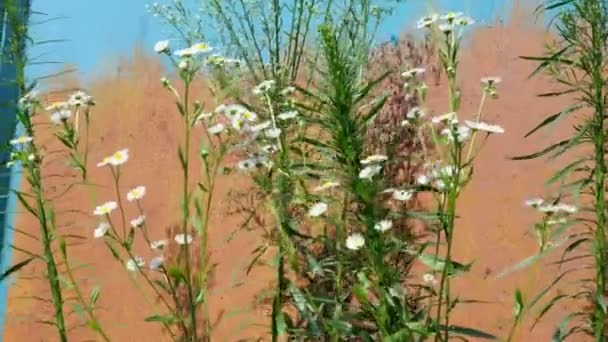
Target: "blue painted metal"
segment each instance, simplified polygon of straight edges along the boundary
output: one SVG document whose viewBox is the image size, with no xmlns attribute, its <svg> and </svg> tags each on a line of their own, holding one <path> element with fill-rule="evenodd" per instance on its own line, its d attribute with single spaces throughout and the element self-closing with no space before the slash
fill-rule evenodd
<svg viewBox="0 0 608 342">
<path fill-rule="evenodd" d="M 6 142 L 16 135 L 20 134 L 21 127 L 17 127 L 16 106 L 19 95 L 19 90 L 15 81 L 17 73 L 15 65 L 11 62 L 9 46 L 11 42 L 11 31 L 7 21 L 7 15 L 4 1 L 0 1 L 0 123 L 0 146 L 7 146 Z M 1 148 L 0 153 L 0 201 L 0 270 L 4 270 L 11 266 L 11 246 L 13 239 L 13 228 L 17 204 L 16 194 L 11 189 L 18 189 L 21 181 L 21 165 L 16 165 L 8 169 L 4 164 L 10 153 L 7 148 Z M 6 315 L 6 304 L 9 281 L 0 282 L 0 332 L 0 342 L 3 340 L 3 334 Z M 28 18 L 30 4 L 30 0 L 23 0 L 14 2 L 20 6 L 18 10 L 23 19 Z"/>
</svg>

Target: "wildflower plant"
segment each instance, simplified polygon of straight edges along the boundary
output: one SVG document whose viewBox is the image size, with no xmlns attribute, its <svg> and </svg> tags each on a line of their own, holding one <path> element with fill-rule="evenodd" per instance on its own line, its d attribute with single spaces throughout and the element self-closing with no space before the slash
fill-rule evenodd
<svg viewBox="0 0 608 342">
<path fill-rule="evenodd" d="M 451 313 L 457 303 L 451 289 L 451 279 L 468 271 L 472 265 L 452 260 L 454 235 L 457 231 L 457 205 L 460 192 L 472 178 L 475 158 L 490 135 L 504 133 L 504 128 L 483 122 L 484 106 L 487 99 L 496 97 L 500 78 L 485 78 L 481 80 L 481 100 L 478 111 L 469 119 L 462 120 L 461 109 L 462 94 L 458 84 L 458 75 L 459 55 L 465 28 L 475 21 L 460 14 L 451 12 L 443 15 L 433 15 L 422 18 L 418 23 L 418 27 L 424 30 L 438 46 L 438 54 L 441 67 L 447 78 L 448 100 L 446 111 L 427 122 L 424 108 L 414 108 L 406 115 L 409 123 L 432 138 L 433 148 L 426 157 L 433 158 L 437 162 L 427 162 L 422 173 L 417 176 L 417 184 L 412 187 L 415 191 L 432 193 L 435 204 L 435 211 L 424 215 L 431 231 L 435 236 L 435 240 L 429 243 L 432 247 L 432 254 L 423 251 L 418 254 L 418 260 L 431 269 L 425 276 L 430 296 L 425 308 L 427 333 L 433 335 L 435 341 L 447 341 L 453 335 L 466 334 L 464 330 L 452 324 L 450 319 Z M 421 76 L 421 68 L 413 68 L 404 72 L 406 85 L 419 100 L 421 104 L 425 103 L 427 87 Z M 478 337 L 491 337 L 491 335 L 473 329 L 467 331 Z M 477 142 L 478 137 L 484 138 L 481 143 Z M 436 277 L 438 281 L 431 281 L 431 276 Z"/>
<path fill-rule="evenodd" d="M 12 35 L 8 37 L 9 55 L 4 57 L 13 63 L 17 71 L 16 86 L 21 96 L 14 107 L 18 124 L 22 129 L 23 134 L 9 142 L 10 157 L 6 167 L 14 167 L 18 162 L 24 171 L 29 191 L 14 190 L 20 203 L 28 213 L 36 218 L 39 228 L 39 239 L 42 253 L 31 252 L 15 246 L 16 250 L 26 254 L 27 258 L 2 273 L 2 280 L 33 262 L 40 261 L 46 265 L 44 277 L 48 281 L 54 318 L 44 318 L 44 322 L 56 328 L 59 341 L 67 341 L 69 328 L 66 319 L 67 314 L 76 313 L 104 342 L 109 340 L 94 311 L 100 295 L 100 289 L 96 286 L 89 296 L 85 295 L 75 276 L 75 268 L 68 257 L 68 246 L 74 238 L 83 238 L 78 235 L 64 234 L 57 228 L 56 215 L 53 200 L 48 194 L 43 169 L 49 159 L 44 146 L 38 140 L 38 120 L 45 120 L 40 114 L 43 110 L 42 101 L 39 96 L 39 92 L 35 90 L 35 84 L 27 86 L 24 71 L 28 61 L 26 54 L 28 35 L 28 13 L 23 13 L 22 6 L 8 0 L 5 5 L 7 23 L 11 28 Z M 88 106 L 92 104 L 92 99 L 83 93 L 78 93 L 71 96 L 65 107 L 56 110 L 50 121 L 63 123 L 63 131 L 55 135 L 68 149 L 69 158 L 73 166 L 79 170 L 83 178 L 86 179 L 86 157 L 81 157 L 82 148 L 76 133 L 80 125 L 70 122 L 71 113 L 67 107 L 72 106 L 77 107 L 86 106 L 87 126 L 88 128 Z M 35 236 L 26 230 L 16 229 L 29 236 Z"/>
<path fill-rule="evenodd" d="M 575 124 L 573 135 L 534 153 L 513 158 L 519 160 L 538 158 L 547 156 L 551 159 L 573 154 L 573 150 L 588 147 L 585 153 L 554 174 L 547 183 L 558 186 L 558 193 L 555 200 L 544 201 L 540 199 L 532 200 L 527 203 L 541 213 L 542 220 L 534 226 L 541 245 L 540 252 L 516 265 L 510 270 L 517 270 L 535 263 L 550 252 L 564 246 L 562 256 L 558 262 L 560 266 L 573 265 L 558 275 L 554 281 L 536 295 L 533 300 L 523 305 L 530 310 L 543 299 L 546 294 L 570 273 L 577 272 L 580 279 L 576 282 L 586 289 L 574 293 L 568 292 L 556 295 L 544 302 L 538 310 L 534 325 L 551 309 L 567 301 L 577 302 L 582 297 L 590 304 L 591 310 L 570 312 L 556 328 L 553 339 L 559 342 L 577 334 L 591 334 L 595 341 L 603 341 L 608 337 L 605 299 L 606 291 L 606 237 L 607 215 L 605 195 L 606 160 L 606 128 L 605 124 L 607 83 L 604 70 L 607 59 L 608 9 L 605 1 L 593 0 L 578 0 L 558 1 L 548 0 L 538 7 L 538 11 L 561 10 L 550 24 L 556 29 L 559 39 L 549 47 L 544 57 L 522 57 L 538 63 L 533 75 L 543 71 L 549 74 L 561 88 L 557 91 L 541 94 L 548 97 L 576 94 L 574 102 L 563 110 L 546 118 L 529 132 L 526 137 L 574 115 L 581 115 L 582 119 Z M 589 266 L 594 275 L 581 274 L 577 271 L 587 268 L 570 264 L 575 259 L 565 257 L 584 249 L 584 255 L 592 255 L 594 262 Z M 563 202 L 570 197 L 583 205 L 579 208 Z M 579 320 L 569 328 L 569 322 Z"/>
</svg>

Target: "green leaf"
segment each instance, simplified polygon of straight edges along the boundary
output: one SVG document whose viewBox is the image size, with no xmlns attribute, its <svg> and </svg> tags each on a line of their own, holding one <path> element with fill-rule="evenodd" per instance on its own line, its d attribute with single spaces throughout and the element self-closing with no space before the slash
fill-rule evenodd
<svg viewBox="0 0 608 342">
<path fill-rule="evenodd" d="M 550 185 L 561 179 L 568 177 L 572 172 L 576 171 L 580 171 L 579 165 L 583 163 L 591 160 L 591 158 L 587 157 L 580 159 L 570 164 L 563 168 L 552 176 L 545 184 Z"/>
<path fill-rule="evenodd" d="M 552 337 L 552 342 L 560 342 L 564 341 L 565 337 L 565 330 L 567 327 L 569 323 L 575 316 L 576 315 L 572 313 L 568 315 L 560 322 L 560 323 L 558 327 L 554 333 Z"/>
<path fill-rule="evenodd" d="M 446 264 L 446 261 L 431 254 L 421 253 L 418 257 L 419 260 L 434 271 L 443 271 Z M 455 261 L 451 261 L 450 264 L 451 265 L 448 271 L 448 276 L 454 276 L 459 274 L 464 273 L 469 271 L 473 263 L 465 264 L 460 263 Z"/>
<path fill-rule="evenodd" d="M 146 322 L 160 322 L 168 325 L 173 324 L 179 320 L 173 315 L 153 315 L 146 318 L 145 319 Z"/>
<path fill-rule="evenodd" d="M 453 333 L 466 336 L 475 337 L 480 339 L 493 340 L 498 340 L 498 338 L 494 335 L 472 328 L 465 327 L 452 325 L 446 329 L 445 325 L 439 325 L 439 329 L 444 331 L 446 330 Z"/>
<path fill-rule="evenodd" d="M 171 266 L 168 270 L 167 272 L 169 276 L 175 280 L 178 285 L 180 281 L 185 280 L 185 276 L 183 272 L 179 267 L 175 266 Z"/>
<path fill-rule="evenodd" d="M 19 201 L 26 209 L 27 210 L 36 217 L 38 217 L 38 214 L 36 210 L 32 207 L 30 205 L 25 198 L 23 193 L 18 191 L 15 191 L 16 194 Z"/>
<path fill-rule="evenodd" d="M 546 249 L 542 252 L 538 254 L 529 257 L 523 260 L 512 267 L 500 273 L 496 277 L 497 279 L 501 278 L 507 275 L 525 268 L 528 267 L 534 263 L 547 254 L 556 249 L 556 248 L 560 246 L 556 244 Z"/>
<path fill-rule="evenodd" d="M 91 307 L 94 307 L 98 301 L 100 294 L 100 288 L 101 287 L 97 286 L 92 290 L 90 298 L 90 303 Z"/>
<path fill-rule="evenodd" d="M 520 289 L 516 289 L 515 294 L 515 299 L 514 318 L 517 320 L 519 320 L 524 309 L 524 304 L 523 295 Z"/>
<path fill-rule="evenodd" d="M 561 294 L 554 297 L 546 304 L 539 310 L 539 314 L 538 315 L 535 319 L 530 329 L 531 330 L 535 329 L 534 328 L 540 321 L 545 314 L 550 311 L 551 308 L 558 302 L 564 298 L 570 297 L 569 296 L 565 294 Z"/>
<path fill-rule="evenodd" d="M 509 159 L 516 160 L 524 160 L 533 159 L 542 156 L 559 148 L 563 146 L 565 146 L 569 144 L 571 139 L 566 139 L 550 146 L 538 152 L 527 155 L 512 157 Z"/>
<path fill-rule="evenodd" d="M 186 165 L 186 159 L 182 150 L 181 146 L 179 146 L 178 149 L 178 155 L 181 167 L 183 168 L 181 169 L 185 169 Z"/>
<path fill-rule="evenodd" d="M 36 258 L 30 257 L 14 265 L 5 271 L 0 275 L 0 281 L 3 281 L 8 277 L 19 270 L 27 265 Z"/>
<path fill-rule="evenodd" d="M 549 125 L 551 123 L 558 121 L 562 118 L 571 113 L 583 107 L 581 106 L 583 105 L 577 104 L 569 107 L 559 112 L 548 117 L 539 124 L 525 135 L 526 138 L 545 126 Z"/>
</svg>

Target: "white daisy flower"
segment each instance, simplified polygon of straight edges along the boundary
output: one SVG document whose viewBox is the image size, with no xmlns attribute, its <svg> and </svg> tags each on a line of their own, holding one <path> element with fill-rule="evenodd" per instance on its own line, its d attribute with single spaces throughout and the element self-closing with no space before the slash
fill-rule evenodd
<svg viewBox="0 0 608 342">
<path fill-rule="evenodd" d="M 481 79 L 481 83 L 486 86 L 493 86 L 497 84 L 501 83 L 502 79 L 499 77 L 485 77 Z"/>
<path fill-rule="evenodd" d="M 394 223 L 390 220 L 383 220 L 381 221 L 380 221 L 374 225 L 374 229 L 380 232 L 384 232 L 389 230 L 392 228 L 393 224 Z"/>
<path fill-rule="evenodd" d="M 224 113 L 228 108 L 228 106 L 224 104 L 220 104 L 219 107 L 218 105 L 214 111 L 214 112 L 220 114 Z"/>
<path fill-rule="evenodd" d="M 434 284 L 436 281 L 434 275 L 430 273 L 425 273 L 422 278 L 423 278 L 423 281 L 428 284 Z"/>
<path fill-rule="evenodd" d="M 186 48 L 175 51 L 175 55 L 179 57 L 189 57 L 209 52 L 213 50 L 214 49 L 205 43 L 198 43 Z"/>
<path fill-rule="evenodd" d="M 579 209 L 575 206 L 563 203 L 560 203 L 556 205 L 556 206 L 558 210 L 559 211 L 571 214 L 576 213 L 578 210 Z"/>
<path fill-rule="evenodd" d="M 279 151 L 279 148 L 275 145 L 266 145 L 261 148 L 262 151 L 267 154 L 273 154 Z"/>
<path fill-rule="evenodd" d="M 467 26 L 475 24 L 475 20 L 469 17 L 459 17 L 454 21 L 456 25 L 465 26 Z"/>
<path fill-rule="evenodd" d="M 241 115 L 242 119 L 248 122 L 253 122 L 257 121 L 258 116 L 256 113 L 249 110 L 246 110 L 241 113 Z"/>
<path fill-rule="evenodd" d="M 276 82 L 277 81 L 271 80 L 267 80 L 262 82 L 254 88 L 252 92 L 253 92 L 254 95 L 263 95 L 267 93 L 275 86 Z"/>
<path fill-rule="evenodd" d="M 475 130 L 484 131 L 490 133 L 496 133 L 500 134 L 505 132 L 505 131 L 501 126 L 489 124 L 484 122 L 475 122 L 467 120 L 465 120 L 465 122 L 471 129 Z"/>
<path fill-rule="evenodd" d="M 164 257 L 162 256 L 157 256 L 153 258 L 152 258 L 149 263 L 149 268 L 152 270 L 158 270 L 163 265 L 164 261 Z"/>
<path fill-rule="evenodd" d="M 96 207 L 93 213 L 97 216 L 101 216 L 108 215 L 118 207 L 116 202 L 112 201 L 110 201 Z"/>
<path fill-rule="evenodd" d="M 169 40 L 162 40 L 157 42 L 156 42 L 154 46 L 154 51 L 157 53 L 161 53 L 168 52 L 169 50 Z"/>
<path fill-rule="evenodd" d="M 104 158 L 104 160 L 96 165 L 99 167 L 106 166 L 106 165 L 119 166 L 127 162 L 129 158 L 128 149 L 123 149 L 116 152 L 112 155 L 108 157 Z"/>
<path fill-rule="evenodd" d="M 144 215 L 141 215 L 136 218 L 130 221 L 131 226 L 134 228 L 138 228 L 143 227 L 143 226 L 145 222 L 146 218 Z"/>
<path fill-rule="evenodd" d="M 230 117 L 239 116 L 246 111 L 247 111 L 247 108 L 239 104 L 231 104 L 233 105 L 226 106 L 223 110 L 224 113 Z"/>
<path fill-rule="evenodd" d="M 406 118 L 415 120 L 421 118 L 425 116 L 425 114 L 419 107 L 415 107 L 408 111 L 407 115 L 406 113 Z"/>
<path fill-rule="evenodd" d="M 410 126 L 411 124 L 409 120 L 404 120 L 401 122 L 401 126 L 404 127 Z"/>
<path fill-rule="evenodd" d="M 110 226 L 108 223 L 104 222 L 103 222 L 99 224 L 95 230 L 94 228 L 94 238 L 100 238 L 106 235 L 106 234 L 110 228 Z"/>
<path fill-rule="evenodd" d="M 429 184 L 430 180 L 428 176 L 424 175 L 419 175 L 416 180 L 417 183 L 421 185 L 425 185 Z"/>
<path fill-rule="evenodd" d="M 292 86 L 289 86 L 281 90 L 280 94 L 284 96 L 287 96 L 293 93 L 296 89 L 296 88 Z"/>
<path fill-rule="evenodd" d="M 418 20 L 417 24 L 417 28 L 421 29 L 422 28 L 427 28 L 433 25 L 437 21 L 439 17 L 437 14 L 432 14 L 434 15 L 426 16 Z"/>
<path fill-rule="evenodd" d="M 453 125 L 458 123 L 457 114 L 456 112 L 450 112 L 432 118 L 431 120 L 433 124 L 443 123 L 447 123 Z"/>
<path fill-rule="evenodd" d="M 273 128 L 271 128 L 266 130 L 265 133 L 268 138 L 277 138 L 279 137 L 281 133 L 281 129 L 277 127 Z"/>
<path fill-rule="evenodd" d="M 531 207 L 536 208 L 544 204 L 544 200 L 541 198 L 532 198 L 527 200 L 523 203 L 527 206 Z"/>
<path fill-rule="evenodd" d="M 127 261 L 126 263 L 126 267 L 128 271 L 136 272 L 134 271 L 136 271 L 145 265 L 145 262 L 142 257 L 136 256 L 134 258 Z"/>
<path fill-rule="evenodd" d="M 298 116 L 299 115 L 298 111 L 293 110 L 295 111 L 290 111 L 282 113 L 278 115 L 277 116 L 278 119 L 283 120 L 287 120 L 292 119 Z"/>
<path fill-rule="evenodd" d="M 237 168 L 238 168 L 243 171 L 247 171 L 252 169 L 256 167 L 258 163 L 258 159 L 256 158 L 251 158 L 243 160 L 242 160 L 237 163 Z"/>
<path fill-rule="evenodd" d="M 269 121 L 265 121 L 263 122 L 258 124 L 251 127 L 250 130 L 253 132 L 259 132 L 268 128 L 269 126 L 270 128 L 271 122 Z"/>
<path fill-rule="evenodd" d="M 463 13 L 461 12 L 449 12 L 445 14 L 440 16 L 440 19 L 443 20 L 450 22 L 451 22 L 458 18 L 463 16 Z"/>
<path fill-rule="evenodd" d="M 448 34 L 452 32 L 454 28 L 453 24 L 451 23 L 443 23 L 439 25 L 439 30 L 446 34 Z"/>
<path fill-rule="evenodd" d="M 180 70 L 184 70 L 188 69 L 189 65 L 189 61 L 186 59 L 184 59 L 180 61 L 179 60 L 178 67 Z"/>
<path fill-rule="evenodd" d="M 315 188 L 314 189 L 313 191 L 317 192 L 327 190 L 332 188 L 337 187 L 341 184 L 340 183 L 335 181 L 325 181 Z"/>
<path fill-rule="evenodd" d="M 187 234 L 177 234 L 174 238 L 175 242 L 179 244 L 180 245 L 190 244 L 192 242 L 193 238 L 191 235 Z"/>
<path fill-rule="evenodd" d="M 138 200 L 140 200 L 145 196 L 146 192 L 146 187 L 144 186 L 137 186 L 128 192 L 126 196 L 128 201 L 131 202 Z"/>
<path fill-rule="evenodd" d="M 225 125 L 218 123 L 208 128 L 208 133 L 212 135 L 216 135 L 220 133 L 225 129 Z"/>
<path fill-rule="evenodd" d="M 168 241 L 164 239 L 162 240 L 153 241 L 150 243 L 150 247 L 155 250 L 159 250 L 164 248 L 168 243 Z"/>
<path fill-rule="evenodd" d="M 39 94 L 39 90 L 31 90 L 31 91 L 22 96 L 18 101 L 19 105 L 24 106 L 28 106 L 34 102 L 36 102 L 36 98 Z"/>
<path fill-rule="evenodd" d="M 70 118 L 72 114 L 72 112 L 68 110 L 59 110 L 52 113 L 50 118 L 52 123 L 58 125 L 64 122 Z"/>
<path fill-rule="evenodd" d="M 362 163 L 361 164 L 365 165 L 382 162 L 388 160 L 388 157 L 384 155 L 374 154 L 375 155 L 371 155 L 360 161 Z"/>
<path fill-rule="evenodd" d="M 369 165 L 362 169 L 359 174 L 359 178 L 363 179 L 367 179 L 371 180 L 373 177 L 381 172 L 382 167 L 378 165 Z"/>
<path fill-rule="evenodd" d="M 20 136 L 20 137 L 10 140 L 10 144 L 14 146 L 17 145 L 29 143 L 33 141 L 33 138 L 28 136 Z"/>
<path fill-rule="evenodd" d="M 426 70 L 427 69 L 418 67 L 419 68 L 414 68 L 407 70 L 401 74 L 404 78 L 409 79 L 413 78 L 426 72 Z"/>
<path fill-rule="evenodd" d="M 414 193 L 412 191 L 408 190 L 395 190 L 392 195 L 393 199 L 400 201 L 408 201 L 412 198 Z"/>
<path fill-rule="evenodd" d="M 322 215 L 328 210 L 328 206 L 326 203 L 322 202 L 318 202 L 311 206 L 308 212 L 308 216 L 313 217 L 318 217 Z"/>
<path fill-rule="evenodd" d="M 93 99 L 94 98 L 83 91 L 78 91 L 73 94 L 72 94 L 68 100 L 68 104 L 74 106 L 92 105 L 94 103 Z"/>
<path fill-rule="evenodd" d="M 454 136 L 456 136 L 457 141 L 462 143 L 463 142 L 470 137 L 470 128 L 467 126 L 461 125 L 455 128 L 457 129 L 453 132 L 451 128 L 446 128 L 442 130 L 441 134 L 445 136 L 446 136 L 449 141 L 453 141 L 454 140 Z"/>
<path fill-rule="evenodd" d="M 346 242 L 346 247 L 351 250 L 358 250 L 364 246 L 365 244 L 365 239 L 362 234 L 358 233 L 355 233 L 347 237 Z"/>
</svg>

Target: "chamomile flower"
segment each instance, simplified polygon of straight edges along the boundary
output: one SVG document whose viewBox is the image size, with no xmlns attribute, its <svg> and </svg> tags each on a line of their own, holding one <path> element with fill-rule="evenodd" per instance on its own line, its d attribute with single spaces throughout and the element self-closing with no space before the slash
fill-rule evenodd
<svg viewBox="0 0 608 342">
<path fill-rule="evenodd" d="M 157 270 L 161 268 L 164 262 L 164 257 L 162 256 L 157 256 L 153 258 L 152 258 L 149 263 L 149 268 L 152 270 Z"/>
<path fill-rule="evenodd" d="M 234 104 L 227 106 L 223 109 L 223 114 L 224 112 L 227 116 L 232 117 L 239 116 L 246 111 L 247 111 L 247 108 L 239 104 Z"/>
<path fill-rule="evenodd" d="M 94 238 L 100 238 L 106 235 L 109 229 L 110 229 L 110 225 L 108 223 L 104 222 L 101 222 L 94 230 Z"/>
<path fill-rule="evenodd" d="M 254 95 L 264 95 L 270 91 L 275 85 L 277 81 L 271 80 L 265 80 L 255 87 L 252 91 Z"/>
<path fill-rule="evenodd" d="M 131 226 L 134 228 L 138 228 L 143 227 L 143 226 L 145 222 L 146 218 L 144 215 L 141 215 L 136 218 L 130 221 Z"/>
<path fill-rule="evenodd" d="M 268 129 L 265 131 L 265 135 L 269 138 L 277 138 L 279 137 L 281 133 L 281 129 L 277 127 L 272 128 Z"/>
<path fill-rule="evenodd" d="M 430 180 L 428 176 L 423 174 L 424 175 L 420 175 L 416 178 L 416 182 L 420 185 L 425 185 L 429 184 Z"/>
<path fill-rule="evenodd" d="M 247 171 L 252 169 L 256 167 L 258 163 L 258 162 L 257 158 L 247 158 L 249 159 L 242 160 L 237 163 L 237 168 L 243 171 Z"/>
<path fill-rule="evenodd" d="M 485 77 L 481 79 L 481 83 L 485 86 L 490 87 L 494 86 L 500 83 L 501 83 L 502 79 L 499 77 Z"/>
<path fill-rule="evenodd" d="M 435 23 L 436 23 L 439 17 L 437 14 L 432 14 L 434 15 L 426 16 L 418 20 L 417 24 L 417 28 L 421 29 L 422 28 L 427 28 L 431 26 Z"/>
<path fill-rule="evenodd" d="M 126 262 L 126 267 L 128 271 L 130 271 L 134 272 L 141 268 L 145 265 L 145 262 L 142 257 L 136 256 L 135 257 L 131 259 Z"/>
<path fill-rule="evenodd" d="M 162 53 L 169 52 L 169 40 L 163 40 L 156 42 L 154 46 L 154 51 L 157 53 Z"/>
<path fill-rule="evenodd" d="M 117 209 L 117 203 L 113 201 L 110 201 L 96 207 L 93 213 L 97 216 L 101 216 L 108 215 L 113 211 Z"/>
<path fill-rule="evenodd" d="M 475 122 L 467 120 L 465 120 L 465 122 L 471 129 L 479 131 L 484 131 L 489 133 L 500 134 L 505 132 L 505 131 L 501 126 L 489 124 L 484 122 Z"/>
<path fill-rule="evenodd" d="M 218 123 L 208 128 L 207 130 L 209 134 L 214 135 L 220 134 L 225 128 L 225 125 Z"/>
<path fill-rule="evenodd" d="M 265 121 L 251 127 L 250 130 L 253 132 L 259 132 L 264 130 L 271 126 L 271 122 L 269 121 Z"/>
<path fill-rule="evenodd" d="M 126 196 L 128 201 L 131 202 L 140 200 L 145 196 L 146 192 L 146 187 L 144 186 L 137 186 L 128 192 Z"/>
<path fill-rule="evenodd" d="M 168 241 L 164 239 L 163 240 L 159 240 L 153 241 L 150 243 L 150 247 L 155 250 L 159 250 L 163 249 L 167 244 L 168 246 Z"/>
<path fill-rule="evenodd" d="M 380 232 L 385 232 L 391 229 L 393 225 L 393 222 L 390 220 L 382 220 L 380 221 L 374 225 L 374 229 Z"/>
<path fill-rule="evenodd" d="M 63 109 L 65 110 L 59 110 L 52 113 L 50 118 L 52 123 L 58 125 L 66 121 L 71 117 L 72 113 L 70 110 Z"/>
<path fill-rule="evenodd" d="M 193 238 L 191 235 L 187 234 L 177 234 L 174 238 L 175 242 L 180 245 L 190 244 L 193 240 Z"/>
<path fill-rule="evenodd" d="M 416 120 L 425 116 L 425 114 L 419 107 L 415 107 L 408 111 L 407 115 L 406 113 L 406 118 L 412 120 Z"/>
<path fill-rule="evenodd" d="M 439 25 L 439 30 L 446 34 L 447 35 L 451 33 L 454 29 L 454 25 L 451 23 L 443 23 Z"/>
<path fill-rule="evenodd" d="M 281 120 L 287 120 L 295 118 L 300 114 L 296 111 L 289 111 L 287 112 L 282 113 L 278 115 L 277 114 L 277 118 Z"/>
<path fill-rule="evenodd" d="M 413 196 L 413 192 L 409 190 L 394 190 L 392 194 L 392 198 L 399 201 L 409 201 Z"/>
<path fill-rule="evenodd" d="M 29 136 L 24 136 L 26 135 L 10 140 L 10 144 L 14 146 L 19 145 L 21 145 L 29 143 L 33 141 L 33 138 Z"/>
<path fill-rule="evenodd" d="M 544 204 L 544 200 L 541 198 L 530 198 L 532 199 L 528 199 L 523 203 L 527 206 L 531 207 L 536 208 Z"/>
<path fill-rule="evenodd" d="M 416 76 L 424 74 L 427 71 L 425 70 L 427 69 L 418 67 L 419 68 L 414 68 L 407 70 L 401 74 L 404 78 L 409 79 L 416 77 Z"/>
<path fill-rule="evenodd" d="M 440 16 L 440 19 L 448 22 L 452 22 L 456 19 L 463 16 L 463 13 L 461 12 L 449 12 L 445 14 Z"/>
<path fill-rule="evenodd" d="M 296 89 L 296 88 L 292 86 L 289 86 L 281 90 L 280 94 L 284 96 L 287 96 L 293 93 Z"/>
<path fill-rule="evenodd" d="M 190 57 L 209 52 L 213 50 L 214 49 L 205 43 L 197 43 L 187 48 L 182 49 L 175 51 L 175 55 L 179 57 Z"/>
<path fill-rule="evenodd" d="M 89 95 L 83 91 L 78 91 L 73 94 L 69 98 L 67 103 L 70 105 L 75 106 L 93 105 L 94 104 L 93 97 Z"/>
<path fill-rule="evenodd" d="M 453 141 L 455 137 L 457 141 L 462 143 L 463 142 L 470 137 L 470 128 L 467 126 L 461 125 L 454 128 L 446 128 L 442 130 L 441 134 L 446 137 L 449 141 Z"/>
<path fill-rule="evenodd" d="M 423 282 L 427 283 L 428 284 L 434 284 L 436 281 L 434 275 L 430 273 L 425 273 L 422 278 L 423 278 Z"/>
<path fill-rule="evenodd" d="M 456 18 L 456 19 L 454 22 L 456 25 L 463 26 L 463 27 L 475 24 L 475 20 L 469 17 L 458 17 L 460 18 Z"/>
<path fill-rule="evenodd" d="M 458 123 L 457 114 L 456 112 L 450 112 L 432 118 L 431 120 L 433 124 L 445 123 L 453 125 Z"/>
<path fill-rule="evenodd" d="M 383 162 L 389 159 L 388 158 L 388 157 L 384 155 L 374 154 L 375 155 L 371 155 L 360 161 L 362 163 L 360 164 L 366 165 L 370 164 Z"/>
<path fill-rule="evenodd" d="M 380 173 L 382 169 L 382 167 L 378 165 L 369 165 L 362 169 L 359 173 L 359 178 L 363 179 L 367 179 L 371 180 L 374 176 Z"/>
<path fill-rule="evenodd" d="M 328 206 L 326 203 L 322 202 L 317 202 L 309 208 L 308 215 L 311 217 L 318 217 L 322 215 L 328 210 Z"/>
<path fill-rule="evenodd" d="M 98 167 L 107 166 L 105 165 L 119 166 L 127 162 L 129 158 L 128 149 L 121 149 L 110 156 L 105 158 L 104 159 L 103 161 L 97 164 Z"/>
<path fill-rule="evenodd" d="M 312 191 L 316 191 L 315 192 L 323 191 L 337 187 L 341 184 L 340 183 L 335 181 L 325 181 L 323 182 Z"/>
<path fill-rule="evenodd" d="M 362 234 L 358 233 L 355 233 L 347 237 L 345 244 L 348 249 L 353 250 L 358 250 L 362 248 L 365 244 L 365 239 Z"/>
</svg>

